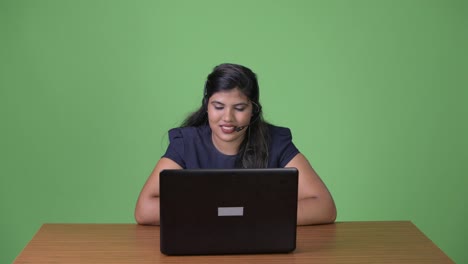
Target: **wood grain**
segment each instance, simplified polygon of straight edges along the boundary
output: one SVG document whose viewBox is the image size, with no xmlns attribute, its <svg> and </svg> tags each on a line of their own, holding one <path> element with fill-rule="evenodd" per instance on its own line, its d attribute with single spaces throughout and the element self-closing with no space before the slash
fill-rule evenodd
<svg viewBox="0 0 468 264">
<path fill-rule="evenodd" d="M 14 263 L 187 263 L 221 263 L 225 264 L 234 263 L 454 263 L 410 221 L 396 221 L 394 222 L 342 222 L 328 225 L 308 226 L 301 226 L 297 228 L 297 248 L 293 253 L 287 254 L 220 255 L 216 256 L 165 256 L 159 252 L 159 226 L 142 226 L 134 224 L 44 224 L 25 248 L 16 259 Z"/>
</svg>

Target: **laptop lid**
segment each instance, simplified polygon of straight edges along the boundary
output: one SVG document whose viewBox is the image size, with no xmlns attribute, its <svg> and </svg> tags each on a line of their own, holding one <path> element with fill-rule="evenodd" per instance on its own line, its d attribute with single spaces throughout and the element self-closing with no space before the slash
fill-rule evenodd
<svg viewBox="0 0 468 264">
<path fill-rule="evenodd" d="M 207 169 L 185 170 L 163 170 L 160 174 L 160 251 L 167 255 L 235 254 L 262 253 L 282 253 L 294 251 L 296 244 L 296 233 L 298 182 L 298 173 L 296 168 L 282 168 L 278 169 Z"/>
</svg>

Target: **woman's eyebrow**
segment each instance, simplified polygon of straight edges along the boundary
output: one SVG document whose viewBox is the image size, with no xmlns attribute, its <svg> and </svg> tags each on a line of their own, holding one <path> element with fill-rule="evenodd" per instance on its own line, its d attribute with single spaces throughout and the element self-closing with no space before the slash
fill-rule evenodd
<svg viewBox="0 0 468 264">
<path fill-rule="evenodd" d="M 224 105 L 224 104 L 218 101 L 212 101 L 211 104 L 217 104 Z"/>
<path fill-rule="evenodd" d="M 235 106 L 248 106 L 248 103 L 246 102 L 241 102 L 243 103 L 239 103 L 232 105 Z M 213 104 L 225 105 L 224 103 L 217 101 L 216 102 L 215 100 L 210 103 Z"/>
<path fill-rule="evenodd" d="M 248 103 L 242 102 L 243 103 L 234 104 L 234 106 L 248 106 Z"/>
</svg>

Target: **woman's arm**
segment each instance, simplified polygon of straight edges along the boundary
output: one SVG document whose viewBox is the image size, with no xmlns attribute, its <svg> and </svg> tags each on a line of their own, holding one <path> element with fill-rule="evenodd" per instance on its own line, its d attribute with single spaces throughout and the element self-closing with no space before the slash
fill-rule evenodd
<svg viewBox="0 0 468 264">
<path fill-rule="evenodd" d="M 146 182 L 140 194 L 136 205 L 135 212 L 135 219 L 138 224 L 147 225 L 159 225 L 160 216 L 159 207 L 159 175 L 162 170 L 167 169 L 183 169 L 178 164 L 170 159 L 162 157 L 156 165 L 154 169 Z"/>
<path fill-rule="evenodd" d="M 323 182 L 314 170 L 304 155 L 299 153 L 284 167 L 294 167 L 298 169 L 299 175 L 298 200 L 297 225 L 321 224 L 332 223 L 335 221 L 337 212 L 332 196 Z"/>
</svg>

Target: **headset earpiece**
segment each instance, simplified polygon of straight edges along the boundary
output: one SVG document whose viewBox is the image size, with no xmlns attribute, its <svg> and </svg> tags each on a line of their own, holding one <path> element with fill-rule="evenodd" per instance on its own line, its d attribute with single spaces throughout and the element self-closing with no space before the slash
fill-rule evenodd
<svg viewBox="0 0 468 264">
<path fill-rule="evenodd" d="M 252 101 L 251 101 L 253 106 L 252 115 L 256 115 L 260 114 L 261 110 L 261 106 L 260 106 L 256 103 Z"/>
</svg>

